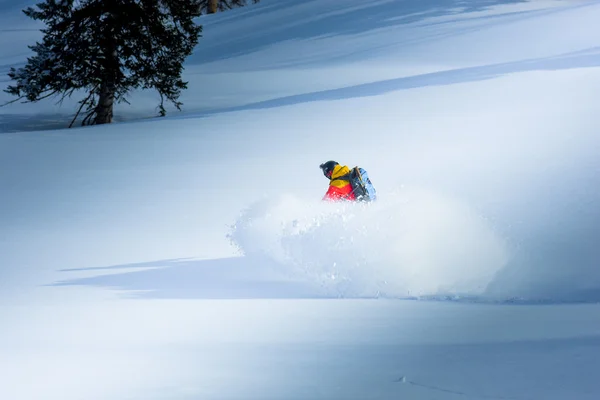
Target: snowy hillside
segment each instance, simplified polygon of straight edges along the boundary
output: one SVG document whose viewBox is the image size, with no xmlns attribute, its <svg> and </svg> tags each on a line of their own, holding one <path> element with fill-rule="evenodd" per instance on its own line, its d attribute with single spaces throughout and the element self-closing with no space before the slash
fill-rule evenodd
<svg viewBox="0 0 600 400">
<path fill-rule="evenodd" d="M 0 374 L 6 378 L 0 397 L 15 399 L 262 399 L 413 398 L 596 399 L 600 393 L 592 372 L 598 369 L 600 322 L 600 299 L 600 148 L 598 92 L 600 81 L 600 3 L 594 1 L 392 0 L 262 0 L 259 4 L 201 18 L 204 37 L 186 64 L 183 110 L 156 119 L 156 94 L 139 92 L 115 110 L 117 124 L 67 130 L 77 99 L 63 103 L 13 104 L 0 108 Z M 0 84 L 8 85 L 8 68 L 24 64 L 41 27 L 20 12 L 30 1 L 0 0 Z M 367 168 L 380 199 L 369 207 L 321 203 L 328 183 L 317 166 L 330 159 Z M 0 93 L 0 104 L 11 99 Z"/>
</svg>

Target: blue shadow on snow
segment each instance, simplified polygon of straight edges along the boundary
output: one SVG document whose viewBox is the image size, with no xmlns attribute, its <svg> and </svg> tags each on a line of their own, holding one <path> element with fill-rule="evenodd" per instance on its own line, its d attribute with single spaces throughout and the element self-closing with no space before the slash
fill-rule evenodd
<svg viewBox="0 0 600 400">
<path fill-rule="evenodd" d="M 307 281 L 293 280 L 283 274 L 284 269 L 274 262 L 267 259 L 250 259 L 246 257 L 233 257 L 229 258 L 205 260 L 191 259 L 173 259 L 96 268 L 66 269 L 63 273 L 113 271 L 115 273 L 63 280 L 47 285 L 56 287 L 65 286 L 86 286 L 125 291 L 128 297 L 152 299 L 295 299 L 340 298 L 339 295 L 323 292 L 317 285 Z M 545 282 L 535 291 L 530 287 L 517 291 L 526 296 L 508 295 L 461 296 L 452 294 L 432 296 L 396 298 L 402 300 L 438 301 L 449 302 L 497 304 L 549 304 L 600 303 L 600 288 L 578 288 L 567 283 L 561 287 L 554 287 Z"/>
<path fill-rule="evenodd" d="M 378 1 L 360 8 L 341 9 L 335 2 L 323 3 L 318 0 L 306 0 L 300 3 L 294 0 L 280 0 L 274 5 L 258 5 L 244 8 L 217 15 L 214 22 L 219 23 L 243 18 L 245 20 L 254 13 L 270 24 L 267 29 L 259 28 L 257 32 L 249 32 L 243 35 L 235 35 L 227 40 L 220 39 L 214 45 L 209 41 L 200 41 L 196 51 L 185 62 L 193 65 L 213 62 L 256 52 L 280 42 L 294 40 L 303 40 L 328 36 L 355 35 L 392 26 L 419 22 L 431 18 L 478 12 L 498 5 L 524 3 L 529 0 L 424 0 Z M 278 13 L 276 21 L 268 18 L 268 14 L 288 7 L 290 12 Z M 295 9 L 299 5 L 315 12 L 305 17 L 306 13 Z M 201 17 L 197 22 L 202 23 Z"/>
<path fill-rule="evenodd" d="M 227 112 L 268 109 L 318 101 L 330 101 L 381 95 L 395 91 L 434 86 L 440 86 L 487 80 L 499 77 L 507 74 L 532 71 L 550 71 L 580 68 L 591 68 L 600 66 L 600 46 L 546 58 L 532 59 L 491 65 L 463 68 L 385 80 L 346 87 L 283 97 L 234 107 L 218 109 L 201 113 L 191 113 L 184 116 L 175 116 L 169 117 L 177 119 L 194 118 Z"/>
<path fill-rule="evenodd" d="M 132 297 L 170 299 L 232 299 L 255 298 L 314 298 L 320 296 L 310 286 L 302 283 L 288 280 L 277 272 L 277 266 L 268 260 L 261 261 L 259 266 L 255 262 L 250 264 L 245 257 L 233 257 L 231 258 L 205 260 L 185 259 L 174 259 L 97 268 L 68 269 L 60 272 L 102 271 L 115 270 L 114 274 L 80 278 L 57 282 L 50 286 L 70 286 L 77 285 L 101 287 L 109 289 L 132 291 Z M 119 270 L 134 268 L 145 269 L 141 271 L 120 272 Z"/>
</svg>

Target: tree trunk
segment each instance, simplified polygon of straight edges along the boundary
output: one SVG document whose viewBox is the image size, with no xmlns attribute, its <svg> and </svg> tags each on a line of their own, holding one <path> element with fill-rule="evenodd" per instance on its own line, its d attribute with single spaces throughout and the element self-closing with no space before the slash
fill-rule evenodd
<svg viewBox="0 0 600 400">
<path fill-rule="evenodd" d="M 217 12 L 218 10 L 218 4 L 219 0 L 209 0 L 208 9 L 208 14 L 213 14 Z"/>
<path fill-rule="evenodd" d="M 95 114 L 94 125 L 105 124 L 112 122 L 113 114 L 113 106 L 114 102 L 115 86 L 113 82 L 107 80 L 102 83 L 100 92 L 99 96 L 99 100 L 95 110 Z"/>
<path fill-rule="evenodd" d="M 115 98 L 116 84 L 119 73 L 119 65 L 118 54 L 114 40 L 109 33 L 102 44 L 104 52 L 107 56 L 104 61 L 102 83 L 101 83 L 98 103 L 95 109 L 95 114 L 94 125 L 111 123 L 113 118 L 113 106 Z"/>
</svg>

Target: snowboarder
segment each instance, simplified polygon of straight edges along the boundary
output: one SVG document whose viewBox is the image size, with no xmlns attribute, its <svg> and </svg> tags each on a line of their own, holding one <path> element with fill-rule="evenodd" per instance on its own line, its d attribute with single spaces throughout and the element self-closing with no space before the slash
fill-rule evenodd
<svg viewBox="0 0 600 400">
<path fill-rule="evenodd" d="M 348 166 L 342 165 L 335 161 L 331 160 L 319 165 L 323 172 L 324 176 L 330 180 L 329 187 L 322 200 L 329 201 L 338 201 L 342 200 L 355 201 L 373 201 L 376 197 L 376 193 L 367 173 L 363 168 L 355 167 L 351 170 Z"/>
</svg>

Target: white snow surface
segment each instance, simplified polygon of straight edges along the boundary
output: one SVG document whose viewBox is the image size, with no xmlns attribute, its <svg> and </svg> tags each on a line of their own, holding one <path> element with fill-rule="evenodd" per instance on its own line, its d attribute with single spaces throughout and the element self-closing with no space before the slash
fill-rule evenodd
<svg viewBox="0 0 600 400">
<path fill-rule="evenodd" d="M 600 164 L 600 40 L 599 1 L 418 0 L 262 0 L 259 4 L 200 18 L 205 30 L 193 55 L 186 62 L 183 112 L 170 109 L 167 118 L 154 118 L 158 99 L 153 92 L 136 92 L 115 110 L 116 124 L 66 130 L 78 99 L 0 106 L 0 399 L 457 399 L 597 399 L 600 393 L 594 371 L 600 370 Z M 9 67 L 25 65 L 29 46 L 41 38 L 40 26 L 19 11 L 35 2 L 0 0 L 0 84 L 7 86 Z M 328 185 L 317 166 L 330 159 L 367 169 L 379 196 L 374 204 L 330 204 L 320 201 Z M 12 100 L 2 91 L 0 104 Z"/>
</svg>

